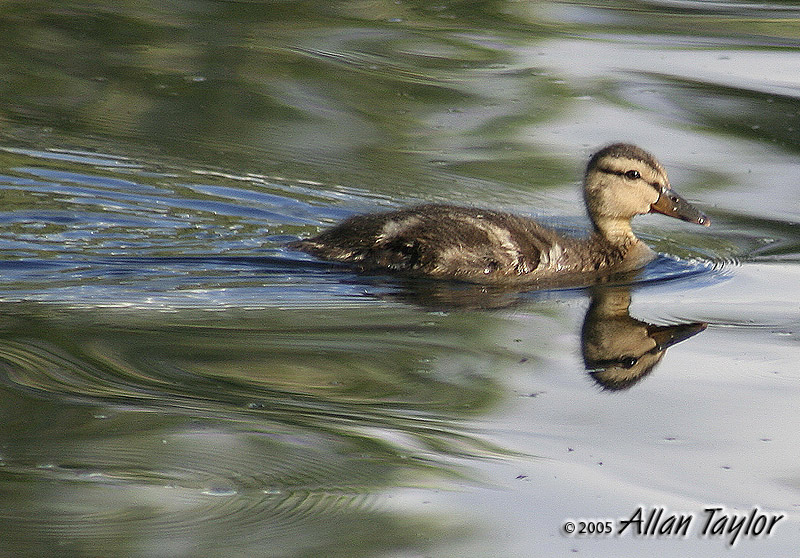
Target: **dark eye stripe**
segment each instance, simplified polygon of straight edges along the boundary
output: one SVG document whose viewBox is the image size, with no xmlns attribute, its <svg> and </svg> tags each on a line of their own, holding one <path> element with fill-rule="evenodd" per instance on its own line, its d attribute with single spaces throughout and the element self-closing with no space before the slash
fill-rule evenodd
<svg viewBox="0 0 800 558">
<path fill-rule="evenodd" d="M 628 171 L 620 171 L 605 167 L 597 166 L 597 170 L 604 173 L 629 178 L 626 176 Z M 664 188 L 660 183 L 656 182 L 648 182 L 649 186 L 650 185 L 658 191 L 661 192 Z"/>
<path fill-rule="evenodd" d="M 609 174 L 620 176 L 625 176 L 627 171 L 620 171 L 616 170 L 606 167 L 597 167 L 597 170 L 604 173 Z"/>
</svg>

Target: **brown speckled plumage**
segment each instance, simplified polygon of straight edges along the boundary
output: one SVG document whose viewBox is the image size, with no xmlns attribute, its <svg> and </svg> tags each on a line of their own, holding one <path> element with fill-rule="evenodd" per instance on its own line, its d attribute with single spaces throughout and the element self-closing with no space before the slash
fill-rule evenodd
<svg viewBox="0 0 800 558">
<path fill-rule="evenodd" d="M 497 211 L 437 204 L 431 204 L 383 213 L 354 216 L 312 238 L 295 242 L 290 246 L 324 259 L 350 263 L 362 271 L 385 270 L 404 274 L 485 283 L 529 281 L 627 268 L 634 256 L 638 260 L 653 253 L 634 236 L 629 221 L 634 215 L 654 210 L 707 225 L 708 219 L 671 191 L 663 168 L 652 156 L 637 147 L 627 144 L 612 144 L 594 155 L 588 165 L 584 183 L 585 200 L 595 229 L 586 237 L 563 236 L 529 218 Z M 671 201 L 682 202 L 686 207 L 664 209 L 665 203 L 661 198 L 667 191 Z"/>
<path fill-rule="evenodd" d="M 598 234 L 586 239 L 564 237 L 530 219 L 502 212 L 445 205 L 424 205 L 388 213 L 355 216 L 311 239 L 298 242 L 295 247 L 324 259 L 349 262 L 366 271 L 385 269 L 410 274 L 482 282 L 488 279 L 514 279 L 532 274 L 579 272 L 592 271 L 621 262 L 624 251 L 608 245 Z"/>
</svg>

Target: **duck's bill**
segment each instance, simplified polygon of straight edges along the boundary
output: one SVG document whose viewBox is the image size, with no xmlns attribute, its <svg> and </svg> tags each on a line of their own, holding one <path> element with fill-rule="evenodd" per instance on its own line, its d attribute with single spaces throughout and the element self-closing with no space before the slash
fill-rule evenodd
<svg viewBox="0 0 800 558">
<path fill-rule="evenodd" d="M 708 324 L 703 322 L 696 322 L 669 326 L 662 326 L 650 325 L 648 328 L 648 334 L 656 343 L 655 351 L 663 351 L 670 347 L 691 337 L 705 330 Z"/>
<path fill-rule="evenodd" d="M 651 212 L 657 212 L 662 214 L 705 226 L 710 226 L 710 219 L 704 214 L 671 189 L 668 189 L 661 192 L 658 200 L 651 205 Z"/>
</svg>

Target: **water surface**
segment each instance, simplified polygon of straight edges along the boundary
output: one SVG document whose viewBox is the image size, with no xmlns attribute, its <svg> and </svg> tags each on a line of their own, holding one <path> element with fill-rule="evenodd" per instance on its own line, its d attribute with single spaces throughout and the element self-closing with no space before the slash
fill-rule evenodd
<svg viewBox="0 0 800 558">
<path fill-rule="evenodd" d="M 371 2 L 297 3 L 197 2 L 171 5 L 42 2 L 0 7 L 5 48 L 0 96 L 0 417 L 0 525 L 3 556 L 163 556 L 514 556 L 584 554 L 595 556 L 791 555 L 800 540 L 800 472 L 797 467 L 800 317 L 800 208 L 795 185 L 800 169 L 797 8 L 789 3 L 612 2 L 458 3 Z M 578 235 L 588 229 L 578 185 L 586 158 L 600 145 L 621 140 L 640 144 L 663 160 L 675 188 L 712 217 L 708 229 L 654 215 L 636 219 L 636 232 L 662 255 L 638 274 L 589 287 L 521 292 L 362 275 L 285 249 L 286 243 L 356 213 L 431 201 L 484 206 L 527 214 Z M 642 506 L 695 515 L 689 537 L 565 535 L 566 520 L 625 518 Z M 700 537 L 703 509 L 711 505 L 742 515 L 754 509 L 785 516 L 770 537 L 741 537 L 732 550 L 724 537 Z"/>
</svg>

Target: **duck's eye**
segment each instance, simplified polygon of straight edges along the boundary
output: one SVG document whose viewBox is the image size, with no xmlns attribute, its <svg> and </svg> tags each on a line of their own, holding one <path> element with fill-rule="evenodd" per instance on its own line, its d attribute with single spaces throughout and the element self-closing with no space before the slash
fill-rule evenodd
<svg viewBox="0 0 800 558">
<path fill-rule="evenodd" d="M 630 170 L 626 172 L 625 171 L 624 176 L 627 178 L 633 180 L 641 178 L 641 175 L 639 171 L 635 170 Z"/>
<path fill-rule="evenodd" d="M 619 364 L 622 368 L 626 369 L 630 369 L 638 363 L 638 358 L 631 356 L 624 356 L 619 360 Z"/>
</svg>

